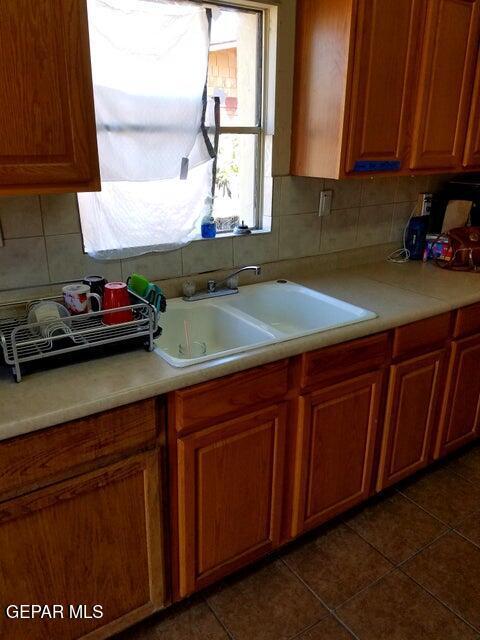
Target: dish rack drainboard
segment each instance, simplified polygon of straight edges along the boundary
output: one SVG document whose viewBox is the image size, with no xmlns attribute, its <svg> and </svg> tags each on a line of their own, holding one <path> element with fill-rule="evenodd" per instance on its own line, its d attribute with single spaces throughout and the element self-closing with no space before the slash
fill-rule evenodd
<svg viewBox="0 0 480 640">
<path fill-rule="evenodd" d="M 72 353 L 105 345 L 124 342 L 134 339 L 143 339 L 143 346 L 151 352 L 154 348 L 154 339 L 162 332 L 158 325 L 158 313 L 155 307 L 142 297 L 130 292 L 132 304 L 107 312 L 112 314 L 131 309 L 133 316 L 133 320 L 119 324 L 108 325 L 103 323 L 104 311 L 95 311 L 65 318 L 64 322 L 68 332 L 57 336 L 45 337 L 40 333 L 41 323 L 29 323 L 27 319 L 30 309 L 38 302 L 49 300 L 63 303 L 63 298 L 55 296 L 21 303 L 15 303 L 3 306 L 3 312 L 7 315 L 10 308 L 17 311 L 17 315 L 0 319 L 0 340 L 5 364 L 11 368 L 15 381 L 20 382 L 22 378 L 21 364 L 68 353 Z M 23 307 L 24 311 L 19 313 L 19 307 Z"/>
</svg>

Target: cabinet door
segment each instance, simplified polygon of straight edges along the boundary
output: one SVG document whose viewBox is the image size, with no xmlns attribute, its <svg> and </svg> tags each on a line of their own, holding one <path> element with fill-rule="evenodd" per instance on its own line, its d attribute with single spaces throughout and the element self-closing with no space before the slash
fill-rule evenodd
<svg viewBox="0 0 480 640">
<path fill-rule="evenodd" d="M 480 167 L 480 56 L 477 63 L 476 75 L 472 100 L 466 143 L 464 159 L 464 167 L 471 169 Z"/>
<path fill-rule="evenodd" d="M 208 428 L 178 440 L 178 480 L 179 562 L 180 595 L 184 596 L 263 555 L 277 546 L 279 541 L 284 459 L 286 416 L 286 404 L 280 404 L 249 415 Z"/>
<path fill-rule="evenodd" d="M 424 8 L 423 0 L 361 0 L 359 7 L 350 116 L 350 128 L 347 171 L 353 171 L 358 161 L 389 161 L 397 163 L 397 170 L 403 165 L 407 135 L 407 122 L 411 112 L 412 84 L 420 39 Z"/>
<path fill-rule="evenodd" d="M 379 404 L 383 375 L 382 371 L 376 371 L 312 393 L 301 398 L 298 424 L 292 532 L 293 536 L 318 525 L 367 498 L 371 491 L 375 443 L 379 417 Z"/>
<path fill-rule="evenodd" d="M 480 334 L 452 343 L 449 366 L 447 377 L 447 386 L 440 421 L 440 429 L 435 451 L 435 457 L 439 457 L 452 451 L 478 437 L 480 429 L 480 377 L 479 373 L 480 353 Z"/>
<path fill-rule="evenodd" d="M 441 380 L 441 372 L 444 355 L 444 350 L 439 351 L 409 360 L 392 366 L 391 370 L 387 400 L 385 422 L 377 487 L 379 491 L 426 466 L 430 460 L 432 445 L 438 414 L 437 410 Z"/>
<path fill-rule="evenodd" d="M 99 175 L 88 37 L 86 0 L 5 0 L 0 3 L 0 193 L 94 190 L 99 188 Z"/>
<path fill-rule="evenodd" d="M 157 453 L 148 453 L 2 504 L 0 508 L 0 598 L 3 608 L 9 604 L 34 603 L 63 606 L 63 619 L 8 619 L 4 614 L 0 618 L 0 637 L 4 640 L 29 640 L 93 638 L 103 638 L 164 606 L 163 564 Z M 70 604 L 76 609 L 83 604 L 89 618 L 70 619 Z M 92 617 L 94 604 L 103 606 L 103 618 Z"/>
<path fill-rule="evenodd" d="M 412 144 L 411 169 L 460 169 L 462 165 L 478 47 L 479 25 L 479 0 L 428 0 L 424 43 L 421 58 L 421 67 L 418 80 L 416 110 Z"/>
</svg>

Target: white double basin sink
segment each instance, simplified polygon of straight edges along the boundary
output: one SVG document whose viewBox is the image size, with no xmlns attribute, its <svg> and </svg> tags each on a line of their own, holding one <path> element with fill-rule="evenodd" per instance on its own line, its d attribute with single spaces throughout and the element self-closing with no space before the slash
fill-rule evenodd
<svg viewBox="0 0 480 640">
<path fill-rule="evenodd" d="M 180 298 L 169 300 L 166 313 L 161 316 L 162 334 L 155 342 L 157 353 L 174 367 L 183 367 L 308 335 L 375 318 L 375 313 L 294 283 L 282 280 L 241 287 L 237 294 L 194 301 L 185 301 Z"/>
</svg>

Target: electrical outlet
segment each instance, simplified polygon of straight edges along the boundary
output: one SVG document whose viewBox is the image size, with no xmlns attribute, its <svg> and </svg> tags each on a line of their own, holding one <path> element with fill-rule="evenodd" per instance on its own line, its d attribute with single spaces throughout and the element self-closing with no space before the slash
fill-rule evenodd
<svg viewBox="0 0 480 640">
<path fill-rule="evenodd" d="M 325 190 L 320 192 L 319 212 L 319 216 L 325 216 L 330 214 L 331 212 L 333 196 L 333 190 Z"/>
</svg>

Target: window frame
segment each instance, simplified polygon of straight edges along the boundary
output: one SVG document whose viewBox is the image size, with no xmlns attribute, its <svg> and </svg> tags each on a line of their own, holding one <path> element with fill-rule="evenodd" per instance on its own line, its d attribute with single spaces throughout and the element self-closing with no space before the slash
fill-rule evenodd
<svg viewBox="0 0 480 640">
<path fill-rule="evenodd" d="M 256 84 L 256 126 L 224 126 L 220 125 L 218 133 L 220 138 L 222 134 L 255 135 L 256 139 L 254 199 L 253 224 L 250 229 L 254 231 L 261 231 L 264 227 L 264 197 L 265 175 L 266 131 L 266 115 L 268 106 L 267 97 L 267 77 L 269 44 L 268 40 L 269 28 L 270 8 L 262 4 L 239 2 L 234 1 L 211 0 L 203 4 L 207 7 L 220 7 L 240 11 L 246 11 L 258 14 L 259 20 L 257 39 L 257 59 Z M 217 235 L 221 237 L 232 233 L 233 230 L 217 231 Z"/>
<path fill-rule="evenodd" d="M 256 87 L 257 95 L 258 125 L 253 127 L 220 127 L 219 134 L 235 133 L 256 135 L 256 142 L 254 208 L 254 226 L 249 227 L 253 233 L 268 233 L 272 231 L 271 224 L 273 188 L 272 165 L 272 154 L 275 123 L 275 102 L 277 79 L 277 40 L 279 23 L 278 18 L 278 0 L 218 0 L 189 0 L 205 7 L 226 7 L 235 10 L 244 10 L 258 13 L 261 17 L 258 35 L 260 42 L 257 69 Z M 216 232 L 219 239 L 234 235 L 233 230 Z M 156 251 L 153 247 L 149 250 L 137 255 L 147 255 Z M 83 238 L 83 230 L 81 230 L 83 253 L 87 255 Z M 192 240 L 194 242 L 204 239 L 199 237 Z M 131 248 L 127 246 L 123 249 Z"/>
</svg>

